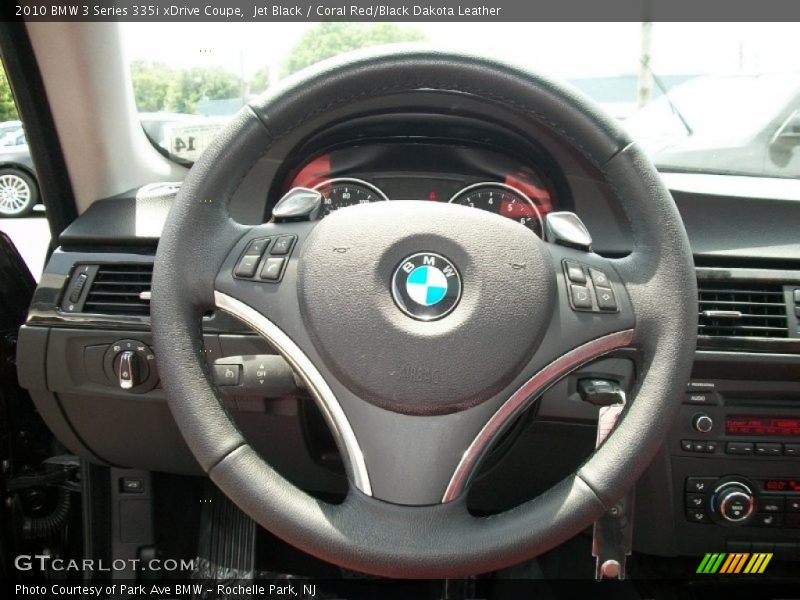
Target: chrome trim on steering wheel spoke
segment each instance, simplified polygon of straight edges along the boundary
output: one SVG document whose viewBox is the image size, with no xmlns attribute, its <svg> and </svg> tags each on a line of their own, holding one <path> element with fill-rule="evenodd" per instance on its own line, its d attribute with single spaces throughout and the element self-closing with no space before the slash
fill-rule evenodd
<svg viewBox="0 0 800 600">
<path fill-rule="evenodd" d="M 215 303 L 217 308 L 246 323 L 268 341 L 282 355 L 304 380 L 325 416 L 337 439 L 351 481 L 360 491 L 367 495 L 372 496 L 371 486 L 362 451 L 345 413 L 328 384 L 309 358 L 293 340 L 275 324 L 255 309 L 235 298 L 215 290 Z"/>
<path fill-rule="evenodd" d="M 454 472 L 443 497 L 442 503 L 453 501 L 465 490 L 470 479 L 483 456 L 497 438 L 515 418 L 548 388 L 569 373 L 593 360 L 614 350 L 630 345 L 633 340 L 634 330 L 628 329 L 603 336 L 575 348 L 546 366 L 529 379 L 505 401 L 484 426 L 464 453 Z"/>
</svg>

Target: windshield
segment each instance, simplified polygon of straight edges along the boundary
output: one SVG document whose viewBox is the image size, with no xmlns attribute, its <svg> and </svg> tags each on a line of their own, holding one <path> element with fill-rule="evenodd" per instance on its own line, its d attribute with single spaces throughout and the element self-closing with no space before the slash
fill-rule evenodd
<svg viewBox="0 0 800 600">
<path fill-rule="evenodd" d="M 152 141 L 178 161 L 193 162 L 228 119 L 246 103 L 291 74 L 326 58 L 363 47 L 418 41 L 495 58 L 565 81 L 596 101 L 642 145 L 661 170 L 800 178 L 800 62 L 792 41 L 800 38 L 800 23 L 780 23 L 285 23 L 121 23 L 141 123 Z"/>
</svg>

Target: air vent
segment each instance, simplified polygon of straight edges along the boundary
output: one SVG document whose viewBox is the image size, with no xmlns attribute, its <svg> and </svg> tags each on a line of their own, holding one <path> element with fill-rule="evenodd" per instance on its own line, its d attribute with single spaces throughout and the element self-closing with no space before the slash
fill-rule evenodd
<svg viewBox="0 0 800 600">
<path fill-rule="evenodd" d="M 783 338 L 789 337 L 789 327 L 786 301 L 783 286 L 744 282 L 718 282 L 710 280 L 699 282 L 699 320 L 698 335 L 714 337 Z"/>
<path fill-rule="evenodd" d="M 118 315 L 145 316 L 149 315 L 149 300 L 153 266 L 149 264 L 115 264 L 113 265 L 99 265 L 82 307 L 82 312 L 99 314 Z"/>
</svg>

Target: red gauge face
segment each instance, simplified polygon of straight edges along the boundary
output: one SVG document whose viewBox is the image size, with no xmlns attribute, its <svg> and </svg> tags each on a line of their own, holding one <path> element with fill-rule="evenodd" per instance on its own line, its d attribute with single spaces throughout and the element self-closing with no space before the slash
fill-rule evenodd
<svg viewBox="0 0 800 600">
<path fill-rule="evenodd" d="M 549 213 L 553 211 L 553 206 L 551 194 L 541 181 L 532 182 L 532 177 L 524 173 L 506 174 L 505 184 L 522 192 L 534 203 L 542 219 Z"/>
<path fill-rule="evenodd" d="M 331 157 L 328 153 L 314 159 L 309 162 L 295 175 L 287 189 L 294 187 L 300 187 L 313 188 L 327 180 L 330 179 L 331 167 Z"/>
<path fill-rule="evenodd" d="M 494 213 L 517 221 L 541 237 L 542 233 L 542 219 L 534 202 L 517 190 L 504 184 L 487 182 L 466 187 L 451 199 L 451 203 L 464 205 Z"/>
</svg>

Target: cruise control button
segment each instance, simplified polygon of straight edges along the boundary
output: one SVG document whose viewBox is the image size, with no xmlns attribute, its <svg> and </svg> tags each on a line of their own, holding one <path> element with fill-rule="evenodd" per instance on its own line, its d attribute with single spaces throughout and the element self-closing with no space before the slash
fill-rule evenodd
<svg viewBox="0 0 800 600">
<path fill-rule="evenodd" d="M 594 269 L 590 269 L 590 274 L 593 282 L 596 287 L 603 287 L 607 288 L 610 287 L 610 282 L 606 274 L 601 271 Z"/>
<path fill-rule="evenodd" d="M 606 310 L 613 311 L 617 310 L 617 306 L 613 290 L 608 288 L 597 286 L 595 290 L 596 292 L 598 306 L 602 310 Z"/>
<path fill-rule="evenodd" d="M 218 386 L 234 386 L 239 385 L 241 376 L 241 365 L 237 364 L 226 365 L 224 364 L 215 364 L 213 367 L 213 377 L 214 383 Z"/>
<path fill-rule="evenodd" d="M 279 236 L 276 241 L 269 254 L 276 255 L 285 255 L 289 253 L 292 247 L 294 240 L 294 236 Z"/>
<path fill-rule="evenodd" d="M 592 304 L 590 292 L 587 287 L 578 285 L 571 285 L 570 290 L 573 304 L 575 308 L 591 308 Z"/>
<path fill-rule="evenodd" d="M 264 251 L 269 244 L 270 240 L 269 238 L 261 238 L 253 240 L 249 243 L 245 252 L 245 256 L 258 256 L 259 258 L 263 255 Z"/>
<path fill-rule="evenodd" d="M 274 281 L 278 280 L 281 274 L 285 260 L 285 258 L 268 258 L 265 263 L 261 271 L 261 279 Z"/>
<path fill-rule="evenodd" d="M 766 513 L 779 513 L 783 512 L 784 504 L 783 498 L 778 498 L 762 497 L 758 504 L 758 511 Z"/>
<path fill-rule="evenodd" d="M 577 263 L 570 261 L 566 261 L 565 263 L 567 274 L 569 280 L 575 283 L 585 283 L 586 279 L 585 274 L 581 266 Z"/>
<path fill-rule="evenodd" d="M 239 277 L 253 277 L 257 269 L 260 258 L 259 256 L 251 255 L 245 255 L 240 260 L 235 269 L 235 275 Z"/>
<path fill-rule="evenodd" d="M 753 443 L 747 442 L 728 442 L 726 446 L 726 454 L 751 455 L 754 453 Z"/>
</svg>

